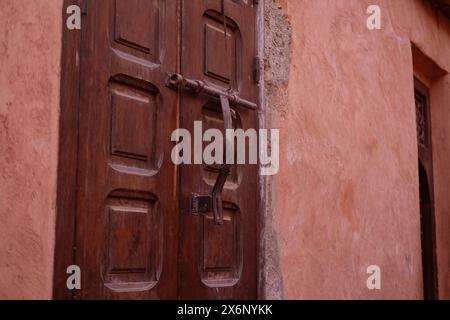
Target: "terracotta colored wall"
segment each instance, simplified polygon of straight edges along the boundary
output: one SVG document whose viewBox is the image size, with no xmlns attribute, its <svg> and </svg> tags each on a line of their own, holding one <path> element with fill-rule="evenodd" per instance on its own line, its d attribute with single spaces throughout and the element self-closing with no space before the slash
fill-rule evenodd
<svg viewBox="0 0 450 320">
<path fill-rule="evenodd" d="M 0 29 L 2 33 L 0 40 L 0 210 L 0 299 L 51 298 L 55 218 L 59 94 L 62 0 L 0 0 Z"/>
<path fill-rule="evenodd" d="M 271 0 L 266 0 L 266 9 L 272 13 L 266 16 L 266 26 L 273 24 L 274 11 L 281 10 L 292 35 L 290 48 L 291 62 L 286 81 L 273 82 L 280 75 L 271 57 L 273 53 L 268 45 L 287 45 L 277 41 L 280 37 L 266 29 L 266 51 L 270 52 L 266 63 L 266 107 L 269 111 L 266 125 L 281 128 L 281 155 L 280 172 L 266 191 L 266 196 L 275 209 L 266 224 L 266 263 L 266 297 L 301 298 L 364 298 L 371 299 L 388 298 L 422 299 L 420 226 L 415 109 L 413 90 L 413 66 L 411 47 L 412 41 L 443 70 L 450 71 L 450 23 L 419 0 L 276 0 L 277 8 Z M 442 297 L 449 298 L 450 202 L 448 193 L 450 182 L 450 165 L 449 102 L 448 97 L 439 99 L 439 111 L 433 113 L 435 136 L 435 185 L 438 229 L 439 273 Z M 379 4 L 382 10 L 382 30 L 369 31 L 366 27 L 366 8 L 372 4 Z M 382 273 L 382 290 L 369 291 L 366 286 L 368 265 L 380 265 Z M 438 81 L 441 92 L 450 92 L 448 77 Z M 281 277 L 281 281 L 270 281 Z"/>
<path fill-rule="evenodd" d="M 278 298 L 422 298 L 417 159 L 411 42 L 445 71 L 450 71 L 450 23 L 437 15 L 420 0 L 276 0 L 266 0 L 266 24 L 273 26 L 266 34 L 267 61 L 266 66 L 266 126 L 281 128 L 281 172 L 275 179 L 264 181 L 266 196 L 266 259 L 265 264 L 266 296 Z M 51 298 L 54 240 L 61 34 L 62 0 L 0 0 L 0 7 L 0 89 L 0 298 Z M 432 109 L 439 276 L 441 297 L 450 299 L 450 196 L 450 167 L 450 108 L 448 96 L 439 93 L 450 92 L 450 79 L 448 75 L 432 81 Z M 365 9 L 374 2 L 382 7 L 383 27 L 382 31 L 367 31 Z M 368 291 L 366 287 L 366 267 L 373 263 L 382 268 L 382 291 Z"/>
</svg>

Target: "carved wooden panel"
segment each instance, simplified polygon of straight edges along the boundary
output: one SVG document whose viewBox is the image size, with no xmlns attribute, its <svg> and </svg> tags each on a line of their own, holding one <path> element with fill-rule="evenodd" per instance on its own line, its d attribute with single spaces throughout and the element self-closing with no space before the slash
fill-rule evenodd
<svg viewBox="0 0 450 320">
<path fill-rule="evenodd" d="M 232 76 L 232 67 L 235 63 L 234 57 L 234 44 L 232 35 L 230 30 L 226 35 L 228 46 L 223 38 L 225 38 L 225 31 L 210 24 L 205 24 L 205 70 L 207 75 L 214 77 L 227 83 L 229 83 Z M 222 55 L 222 59 L 218 59 L 216 55 Z"/>
<path fill-rule="evenodd" d="M 104 280 L 107 287 L 114 291 L 121 292 L 143 291 L 149 290 L 157 284 L 161 268 L 162 238 L 162 217 L 159 212 L 157 199 L 153 196 L 144 194 L 138 195 L 123 191 L 111 194 L 107 201 L 105 216 L 105 269 Z"/>
<path fill-rule="evenodd" d="M 427 101 L 426 96 L 419 91 L 415 89 L 415 97 L 416 115 L 417 137 L 417 139 L 419 146 L 426 147 L 427 145 Z"/>
<path fill-rule="evenodd" d="M 126 94 L 125 91 L 114 90 L 112 93 L 112 137 L 111 141 L 113 154 L 119 156 L 127 157 L 138 160 L 146 161 L 150 155 L 153 138 L 152 126 L 154 128 L 155 101 L 154 97 L 146 98 L 148 97 L 131 96 Z"/>
<path fill-rule="evenodd" d="M 120 49 L 133 55 L 144 58 L 153 62 L 158 63 L 159 56 L 161 32 L 160 23 L 163 18 L 164 8 L 164 2 L 160 0 L 115 0 L 114 15 L 114 41 L 119 45 Z"/>
<path fill-rule="evenodd" d="M 110 147 L 112 165 L 115 169 L 133 174 L 145 174 L 149 175 L 158 170 L 156 162 L 157 153 L 160 152 L 159 144 L 156 140 L 158 131 L 162 129 L 158 122 L 159 104 L 159 94 L 157 90 L 153 85 L 128 77 L 122 77 L 113 80 L 110 84 L 110 102 L 111 106 L 110 113 L 111 118 L 110 139 Z"/>
<path fill-rule="evenodd" d="M 228 203 L 224 203 L 224 225 L 218 225 L 214 224 L 214 218 L 211 213 L 203 217 L 202 256 L 202 280 L 205 285 L 212 287 L 227 287 L 234 286 L 239 279 L 242 267 L 242 255 L 240 219 L 240 213 L 237 207 Z"/>
<path fill-rule="evenodd" d="M 205 14 L 204 21 L 204 72 L 210 81 L 226 87 L 230 86 L 236 89 L 238 81 L 237 77 L 239 64 L 239 49 L 240 43 L 239 30 L 233 21 L 227 18 L 225 22 L 213 11 L 209 11 Z"/>
</svg>

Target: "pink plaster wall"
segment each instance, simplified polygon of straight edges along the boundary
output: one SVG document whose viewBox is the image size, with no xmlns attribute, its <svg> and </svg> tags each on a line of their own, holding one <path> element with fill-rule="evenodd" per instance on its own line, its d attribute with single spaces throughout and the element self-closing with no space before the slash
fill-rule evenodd
<svg viewBox="0 0 450 320">
<path fill-rule="evenodd" d="M 52 280 L 55 220 L 58 121 L 61 42 L 61 22 L 62 0 L 0 0 L 0 7 L 0 99 L 0 299 L 49 299 L 52 294 Z"/>
<path fill-rule="evenodd" d="M 421 253 L 416 131 L 411 46 L 412 41 L 445 71 L 450 71 L 450 22 L 438 16 L 420 0 L 276 0 L 286 13 L 292 29 L 292 59 L 286 93 L 288 102 L 268 98 L 272 112 L 272 126 L 281 128 L 281 164 L 273 197 L 276 204 L 272 227 L 276 230 L 282 279 L 282 297 L 292 299 L 336 298 L 349 299 L 422 299 Z M 449 167 L 450 148 L 449 117 L 449 101 L 440 99 L 440 115 L 436 113 L 432 116 L 438 125 L 435 173 L 438 234 L 441 296 L 449 298 L 450 203 L 448 191 L 450 186 Z M 382 30 L 369 31 L 366 27 L 366 7 L 376 3 L 382 8 Z M 370 265 L 380 265 L 382 273 L 382 290 L 369 291 L 366 286 L 366 268 Z M 450 92 L 449 78 L 438 83 L 444 91 Z"/>
</svg>

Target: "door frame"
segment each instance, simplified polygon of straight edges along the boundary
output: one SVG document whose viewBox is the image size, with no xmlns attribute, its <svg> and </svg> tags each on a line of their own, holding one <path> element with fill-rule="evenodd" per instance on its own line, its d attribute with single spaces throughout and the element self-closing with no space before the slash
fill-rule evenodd
<svg viewBox="0 0 450 320">
<path fill-rule="evenodd" d="M 56 208 L 56 225 L 54 257 L 53 299 L 73 299 L 72 292 L 66 288 L 67 275 L 66 271 L 67 267 L 76 263 L 75 233 L 76 229 L 76 202 L 78 162 L 78 123 L 80 88 L 82 30 L 69 30 L 66 26 L 65 22 L 67 18 L 66 8 L 71 5 L 78 5 L 81 9 L 83 0 L 63 0 L 62 21 L 62 36 L 60 102 L 59 139 L 57 191 Z"/>
<path fill-rule="evenodd" d="M 424 299 L 429 300 L 439 300 L 438 266 L 437 262 L 436 229 L 435 204 L 434 175 L 433 154 L 433 147 L 432 134 L 433 134 L 431 118 L 431 103 L 429 87 L 414 74 L 414 94 L 418 93 L 425 97 L 426 101 L 425 120 L 425 126 L 426 130 L 425 137 L 425 146 L 418 145 L 419 175 L 419 188 L 420 186 L 420 167 L 421 165 L 426 177 L 430 203 L 430 224 L 428 227 L 431 234 L 431 245 L 432 249 L 431 256 L 431 261 L 427 261 L 428 265 L 427 268 L 431 268 L 432 284 L 431 282 L 432 287 L 426 292 L 425 275 L 422 276 L 423 282 L 423 287 Z M 424 252 L 422 234 L 427 226 L 423 226 L 422 215 L 422 208 L 420 208 L 421 219 L 420 223 L 421 235 L 421 250 L 422 268 L 424 273 L 425 266 L 423 260 Z"/>
<path fill-rule="evenodd" d="M 67 18 L 66 8 L 71 5 L 83 6 L 83 0 L 63 0 L 62 21 L 61 79 L 60 86 L 60 105 L 59 138 L 57 191 L 56 210 L 56 225 L 54 259 L 53 292 L 53 299 L 68 300 L 74 299 L 73 292 L 65 288 L 68 275 L 66 271 L 69 266 L 76 264 L 77 191 L 78 179 L 77 175 L 78 169 L 78 151 L 80 81 L 80 77 L 82 62 L 82 47 L 83 43 L 82 30 L 69 30 L 66 26 L 65 22 Z M 265 220 L 263 214 L 266 203 L 265 192 L 258 192 L 257 224 L 256 228 L 257 244 L 257 289 L 258 299 L 263 299 L 265 295 L 264 258 L 264 242 L 263 231 L 265 227 Z M 262 58 L 264 45 L 264 1 L 255 2 L 257 14 L 255 27 L 257 55 Z M 264 75 L 260 73 L 258 105 L 260 105 L 258 125 L 262 128 L 264 121 Z M 263 190 L 265 177 L 258 176 L 258 190 Z M 178 0 L 178 11 L 182 0 Z"/>
</svg>

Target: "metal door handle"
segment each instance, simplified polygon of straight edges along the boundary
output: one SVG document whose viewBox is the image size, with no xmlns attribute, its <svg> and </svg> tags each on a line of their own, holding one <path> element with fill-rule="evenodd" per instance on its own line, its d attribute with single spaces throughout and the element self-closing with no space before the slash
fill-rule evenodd
<svg viewBox="0 0 450 320">
<path fill-rule="evenodd" d="M 191 194 L 190 205 L 191 209 L 191 213 L 197 214 L 200 213 L 207 213 L 212 211 L 214 215 L 214 223 L 219 225 L 223 224 L 222 192 L 228 177 L 230 173 L 231 165 L 225 163 L 222 165 L 217 178 L 210 195 L 205 195 Z M 226 133 L 228 129 L 232 129 L 232 122 L 231 111 L 228 100 L 225 96 L 221 96 L 220 99 L 225 131 Z"/>
<path fill-rule="evenodd" d="M 168 78 L 167 85 L 174 89 L 185 89 L 194 94 L 203 94 L 220 99 L 222 113 L 224 124 L 225 134 L 228 129 L 233 129 L 232 124 L 232 119 L 230 103 L 238 105 L 253 110 L 257 110 L 257 105 L 252 102 L 242 99 L 235 94 L 206 85 L 203 81 L 186 79 L 181 74 L 170 74 Z M 228 177 L 230 173 L 231 165 L 225 163 L 221 167 L 216 181 L 213 187 L 211 194 L 205 195 L 191 194 L 190 201 L 190 211 L 194 214 L 205 214 L 212 211 L 214 216 L 214 224 L 223 225 L 222 192 Z"/>
</svg>

